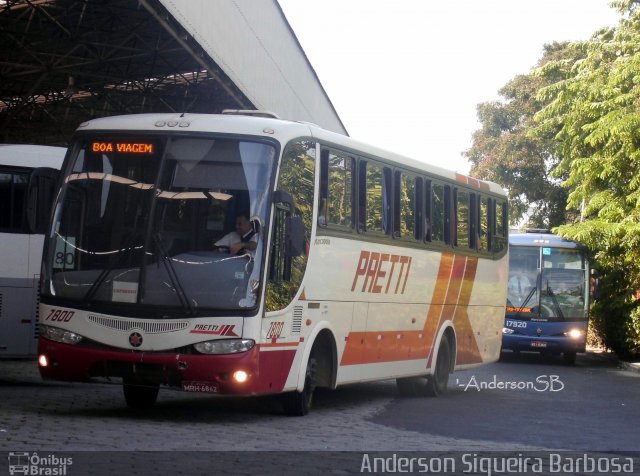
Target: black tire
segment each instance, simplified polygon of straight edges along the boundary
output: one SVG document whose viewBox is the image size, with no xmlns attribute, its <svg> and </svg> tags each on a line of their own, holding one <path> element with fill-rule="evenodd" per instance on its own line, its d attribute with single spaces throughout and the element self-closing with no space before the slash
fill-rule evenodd
<svg viewBox="0 0 640 476">
<path fill-rule="evenodd" d="M 157 399 L 159 391 L 159 384 L 148 383 L 144 383 L 130 379 L 123 379 L 123 388 L 124 396 L 127 406 L 133 409 L 147 409 L 153 406 Z"/>
<path fill-rule="evenodd" d="M 576 353 L 574 352 L 564 352 L 563 355 L 563 360 L 566 365 L 575 365 L 576 361 Z"/>
<path fill-rule="evenodd" d="M 435 369 L 433 374 L 427 377 L 427 380 L 425 390 L 427 396 L 436 397 L 445 393 L 447 388 L 451 366 L 451 353 L 449 340 L 447 337 L 443 337 L 439 347 L 435 364 Z"/>
<path fill-rule="evenodd" d="M 287 416 L 303 416 L 309 413 L 313 400 L 313 396 L 317 383 L 316 375 L 317 367 L 317 362 L 314 357 L 310 357 L 307 364 L 304 387 L 302 392 L 295 391 L 283 394 L 282 401 L 284 412 Z"/>
</svg>

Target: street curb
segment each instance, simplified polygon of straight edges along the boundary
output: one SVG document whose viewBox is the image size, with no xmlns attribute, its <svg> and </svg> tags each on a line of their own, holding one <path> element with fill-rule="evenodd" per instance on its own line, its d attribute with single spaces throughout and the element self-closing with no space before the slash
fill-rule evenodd
<svg viewBox="0 0 640 476">
<path fill-rule="evenodd" d="M 622 361 L 618 361 L 618 364 L 620 368 L 640 374 L 640 363 L 631 363 Z"/>
<path fill-rule="evenodd" d="M 587 350 L 584 355 L 587 355 L 592 358 L 611 361 L 617 364 L 618 368 L 636 373 L 640 373 L 640 363 L 622 361 L 612 353 L 595 352 Z"/>
</svg>

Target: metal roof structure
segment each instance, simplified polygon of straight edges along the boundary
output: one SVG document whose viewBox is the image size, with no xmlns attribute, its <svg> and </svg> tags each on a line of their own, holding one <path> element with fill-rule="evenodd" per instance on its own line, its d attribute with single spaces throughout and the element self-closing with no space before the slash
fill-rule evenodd
<svg viewBox="0 0 640 476">
<path fill-rule="evenodd" d="M 0 0 L 0 142 L 65 145 L 76 127 L 87 119 L 129 113 L 165 112 L 217 113 L 225 109 L 268 109 L 287 119 L 313 122 L 336 133 L 347 133 L 276 0 Z"/>
</svg>

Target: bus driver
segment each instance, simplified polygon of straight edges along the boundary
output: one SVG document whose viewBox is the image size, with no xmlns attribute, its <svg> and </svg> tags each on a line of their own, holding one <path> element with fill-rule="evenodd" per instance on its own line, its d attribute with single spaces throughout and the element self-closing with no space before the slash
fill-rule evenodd
<svg viewBox="0 0 640 476">
<path fill-rule="evenodd" d="M 248 216 L 246 213 L 239 213 L 236 218 L 235 227 L 235 231 L 230 232 L 219 240 L 214 243 L 214 249 L 223 248 L 228 248 L 231 255 L 239 255 L 247 252 L 250 256 L 254 256 L 255 250 L 257 246 L 258 237 Z"/>
</svg>

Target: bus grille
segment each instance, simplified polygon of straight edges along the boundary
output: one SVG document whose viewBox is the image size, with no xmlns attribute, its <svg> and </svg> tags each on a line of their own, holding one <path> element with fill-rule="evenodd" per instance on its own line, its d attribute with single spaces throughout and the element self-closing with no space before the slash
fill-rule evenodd
<svg viewBox="0 0 640 476">
<path fill-rule="evenodd" d="M 161 322 L 135 321 L 92 315 L 90 314 L 87 319 L 91 322 L 104 327 L 117 330 L 119 331 L 128 332 L 134 329 L 140 329 L 146 333 L 153 334 L 166 333 L 180 331 L 186 329 L 189 325 L 189 323 L 185 321 L 173 322 Z"/>
<path fill-rule="evenodd" d="M 303 308 L 302 306 L 295 306 L 293 312 L 292 328 L 291 331 L 294 334 L 299 334 L 301 331 Z"/>
</svg>

